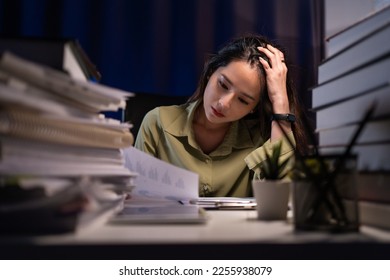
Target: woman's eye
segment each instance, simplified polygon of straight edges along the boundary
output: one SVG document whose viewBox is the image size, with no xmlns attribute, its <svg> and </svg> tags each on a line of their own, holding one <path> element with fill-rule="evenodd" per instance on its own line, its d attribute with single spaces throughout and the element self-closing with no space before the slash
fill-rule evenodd
<svg viewBox="0 0 390 280">
<path fill-rule="evenodd" d="M 219 84 L 223 89 L 228 90 L 228 87 L 225 85 L 227 84 L 225 84 L 221 81 L 219 81 Z"/>
<path fill-rule="evenodd" d="M 249 104 L 250 103 L 246 101 L 246 100 L 242 98 L 238 98 L 240 102 L 246 105 L 247 105 Z"/>
</svg>

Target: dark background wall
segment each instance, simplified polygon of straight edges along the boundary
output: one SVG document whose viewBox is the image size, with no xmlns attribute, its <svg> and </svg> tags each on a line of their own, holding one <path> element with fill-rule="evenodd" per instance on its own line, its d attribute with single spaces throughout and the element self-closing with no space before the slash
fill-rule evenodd
<svg viewBox="0 0 390 280">
<path fill-rule="evenodd" d="M 207 55 L 214 52 L 231 38 L 250 32 L 255 32 L 263 34 L 287 48 L 294 66 L 289 69 L 295 75 L 297 87 L 304 103 L 309 107 L 311 101 L 308 89 L 314 85 L 316 74 L 315 69 L 321 57 L 322 21 L 322 1 L 298 0 L 111 0 L 0 0 L 0 36 L 32 36 L 56 38 L 63 37 L 76 38 L 102 74 L 101 82 L 107 85 L 142 94 L 148 93 L 181 96 L 191 95 L 195 90 L 198 78 Z"/>
</svg>

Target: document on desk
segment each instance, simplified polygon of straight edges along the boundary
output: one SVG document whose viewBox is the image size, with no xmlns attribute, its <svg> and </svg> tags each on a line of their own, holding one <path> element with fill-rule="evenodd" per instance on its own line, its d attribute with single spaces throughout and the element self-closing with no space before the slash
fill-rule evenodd
<svg viewBox="0 0 390 280">
<path fill-rule="evenodd" d="M 173 201 L 177 202 L 184 200 L 192 200 L 198 198 L 198 186 L 199 178 L 198 174 L 186 170 L 165 162 L 147 154 L 133 147 L 130 147 L 123 150 L 125 162 L 125 167 L 138 174 L 137 175 L 134 182 L 136 186 L 132 194 L 133 199 L 163 201 Z"/>
<path fill-rule="evenodd" d="M 254 198 L 220 197 L 198 197 L 198 182 L 199 178 L 198 174 L 189 171 L 172 165 L 151 156 L 132 147 L 124 149 L 125 166 L 132 171 L 138 174 L 135 180 L 136 187 L 133 192 L 134 199 L 130 203 L 134 205 L 138 202 L 141 204 L 157 204 L 162 205 L 168 202 L 179 202 L 183 205 L 194 205 L 208 209 L 217 209 L 248 210 L 255 209 L 256 205 Z"/>
<path fill-rule="evenodd" d="M 127 200 L 124 205 L 123 210 L 109 220 L 115 224 L 155 224 L 168 223 L 181 224 L 196 223 L 201 224 L 207 222 L 207 216 L 202 208 L 198 205 L 180 202 L 194 200 L 198 198 L 198 182 L 199 178 L 197 174 L 167 163 L 134 148 L 133 146 L 122 150 L 125 161 L 125 167 L 137 174 L 134 181 L 135 187 L 131 194 L 131 199 Z"/>
<path fill-rule="evenodd" d="M 242 198 L 234 197 L 201 197 L 194 200 L 190 200 L 189 203 L 197 205 L 205 209 L 209 209 L 234 210 L 252 210 L 256 209 L 257 203 L 253 197 Z"/>
</svg>

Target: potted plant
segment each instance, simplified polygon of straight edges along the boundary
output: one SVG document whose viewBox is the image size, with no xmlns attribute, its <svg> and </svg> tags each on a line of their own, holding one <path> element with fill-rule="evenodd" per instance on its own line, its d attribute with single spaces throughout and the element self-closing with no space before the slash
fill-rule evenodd
<svg viewBox="0 0 390 280">
<path fill-rule="evenodd" d="M 257 204 L 258 219 L 263 220 L 286 220 L 287 216 L 288 205 L 290 189 L 290 181 L 285 179 L 289 173 L 290 167 L 289 163 L 291 158 L 281 159 L 282 142 L 278 142 L 273 147 L 272 154 L 265 153 L 265 160 L 259 164 L 260 175 L 252 181 L 252 188 Z"/>
</svg>

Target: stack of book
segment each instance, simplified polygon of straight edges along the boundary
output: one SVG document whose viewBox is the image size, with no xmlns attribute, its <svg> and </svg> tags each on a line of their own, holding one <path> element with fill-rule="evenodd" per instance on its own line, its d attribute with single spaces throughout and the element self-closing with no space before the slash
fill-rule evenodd
<svg viewBox="0 0 390 280">
<path fill-rule="evenodd" d="M 87 213 L 86 209 L 100 210 L 116 205 L 120 205 L 127 193 L 132 187 L 135 174 L 125 167 L 122 149 L 132 146 L 134 138 L 130 130 L 131 125 L 103 116 L 100 111 L 114 111 L 125 108 L 127 99 L 134 94 L 95 83 L 76 79 L 65 73 L 20 57 L 6 50 L 0 58 L 0 174 L 1 181 L 0 190 L 0 232 L 25 231 L 50 232 L 59 232 L 73 229 L 79 221 L 80 213 Z"/>
<path fill-rule="evenodd" d="M 52 39 L 37 37 L 8 37 L 2 36 L 0 40 L 0 52 L 10 51 L 14 54 L 30 61 L 45 65 L 58 70 L 65 72 L 73 78 L 85 81 L 100 81 L 101 75 L 94 64 L 91 61 L 81 46 L 78 40 L 70 38 L 52 38 Z"/>
<path fill-rule="evenodd" d="M 390 5 L 381 10 L 371 14 L 327 39 L 327 57 L 318 68 L 318 85 L 312 89 L 312 106 L 317 118 L 316 130 L 321 151 L 325 153 L 336 153 L 344 151 L 362 119 L 365 112 L 371 104 L 375 104 L 375 110 L 373 116 L 365 126 L 356 143 L 352 152 L 358 155 L 358 188 L 360 201 L 361 223 L 390 228 L 390 203 L 389 181 L 390 163 L 388 159 L 390 155 L 390 48 L 389 40 L 390 36 Z"/>
</svg>

